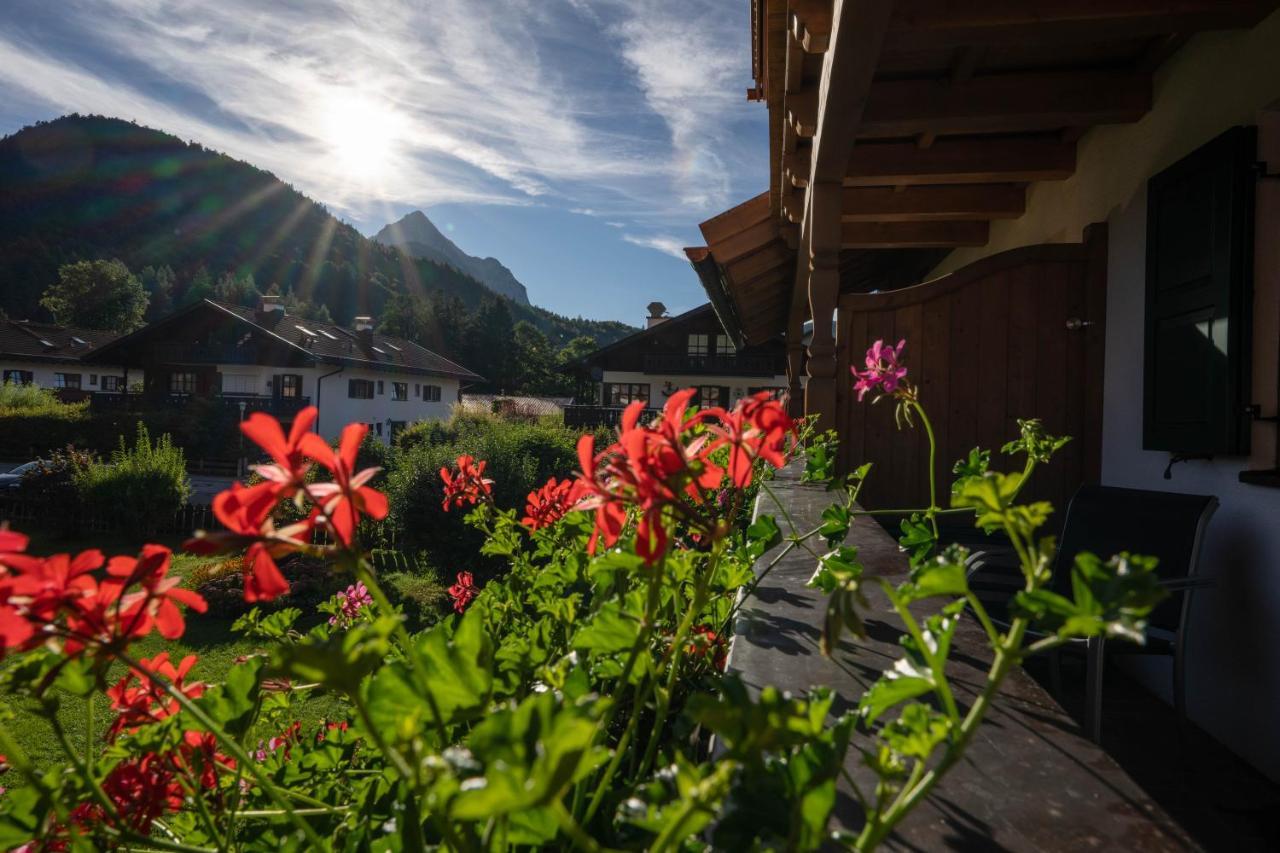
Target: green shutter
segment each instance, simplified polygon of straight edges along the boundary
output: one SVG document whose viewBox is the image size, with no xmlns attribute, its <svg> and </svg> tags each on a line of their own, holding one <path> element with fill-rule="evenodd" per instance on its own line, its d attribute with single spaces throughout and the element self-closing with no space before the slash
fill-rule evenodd
<svg viewBox="0 0 1280 853">
<path fill-rule="evenodd" d="M 1224 133 L 1149 181 L 1146 262 L 1145 366 L 1143 447 L 1148 450 L 1231 455 L 1249 453 L 1249 375 L 1256 128 L 1238 127 Z"/>
</svg>

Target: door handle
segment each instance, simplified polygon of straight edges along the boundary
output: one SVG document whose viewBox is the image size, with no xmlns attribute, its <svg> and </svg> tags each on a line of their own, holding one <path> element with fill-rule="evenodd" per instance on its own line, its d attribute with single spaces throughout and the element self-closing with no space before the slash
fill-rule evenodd
<svg viewBox="0 0 1280 853">
<path fill-rule="evenodd" d="M 1095 322 L 1090 320 L 1085 320 L 1077 317 L 1073 317 L 1066 320 L 1065 326 L 1067 330 L 1079 330 L 1085 327 L 1095 325 Z"/>
</svg>

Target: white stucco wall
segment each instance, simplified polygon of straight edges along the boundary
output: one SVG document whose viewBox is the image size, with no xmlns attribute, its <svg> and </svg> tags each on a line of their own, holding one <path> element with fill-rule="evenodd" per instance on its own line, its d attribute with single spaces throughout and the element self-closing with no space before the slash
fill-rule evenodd
<svg viewBox="0 0 1280 853">
<path fill-rule="evenodd" d="M 652 398 L 650 402 L 653 407 L 660 408 L 665 402 L 664 383 L 671 382 L 673 391 L 696 386 L 717 386 L 730 388 L 730 406 L 748 393 L 751 388 L 767 387 L 788 388 L 788 383 L 786 375 L 745 377 L 736 376 L 657 374 L 629 371 L 604 371 L 601 382 L 596 384 L 597 401 L 603 401 L 603 385 L 607 383 L 641 383 L 650 385 Z"/>
<path fill-rule="evenodd" d="M 57 387 L 55 380 L 55 373 L 79 373 L 81 377 L 81 390 L 93 392 L 101 390 L 101 377 L 107 375 L 124 376 L 124 367 L 94 364 L 68 364 L 62 365 L 45 362 L 28 362 L 0 359 L 0 379 L 7 370 L 19 370 L 31 372 L 34 384 L 44 388 L 53 389 Z M 141 383 L 143 379 L 142 371 L 132 369 L 129 373 L 129 384 Z M 90 376 L 100 377 L 98 384 L 90 384 Z"/>
<path fill-rule="evenodd" d="M 993 223 L 989 246 L 955 251 L 935 270 L 938 274 L 958 269 L 981 257 L 1018 246 L 1080 240 L 1084 226 L 1097 221 L 1109 222 L 1102 480 L 1110 485 L 1217 495 L 1221 502 L 1205 543 L 1203 573 L 1217 580 L 1216 588 L 1197 594 L 1191 617 L 1188 662 L 1188 705 L 1193 721 L 1273 778 L 1280 779 L 1280 608 L 1280 490 L 1240 484 L 1240 470 L 1275 466 L 1276 425 L 1254 424 L 1252 458 L 1224 458 L 1175 466 L 1172 480 L 1162 479 L 1169 454 L 1141 450 L 1147 179 L 1230 127 L 1257 123 L 1260 128 L 1260 153 L 1272 172 L 1280 171 L 1280 116 L 1265 109 L 1280 100 L 1280 13 L 1275 13 L 1252 30 L 1205 34 L 1195 37 L 1157 73 L 1153 110 L 1140 123 L 1097 128 L 1080 139 L 1076 174 L 1067 181 L 1036 184 L 1029 190 L 1027 214 L 1019 220 Z M 1268 415 L 1276 412 L 1280 273 L 1280 182 L 1260 181 L 1255 265 L 1253 398 Z M 1134 659 L 1127 664 L 1157 693 L 1170 694 L 1168 659 Z"/>
<path fill-rule="evenodd" d="M 375 436 L 380 425 L 383 443 L 390 443 L 387 420 L 409 424 L 417 421 L 448 418 L 458 398 L 459 381 L 454 378 L 343 368 L 329 365 L 319 368 L 286 368 L 252 365 L 219 365 L 225 395 L 229 395 L 242 383 L 246 389 L 252 387 L 257 395 L 271 395 L 273 377 L 282 374 L 302 375 L 302 394 L 321 409 L 315 431 L 329 439 L 335 439 L 347 423 L 356 422 L 370 424 Z M 348 379 L 366 379 L 375 383 L 374 399 L 353 399 L 348 396 Z M 408 382 L 408 399 L 400 402 L 393 399 L 393 382 Z M 442 388 L 439 401 L 427 401 L 421 390 L 429 384 Z M 378 381 L 382 381 L 382 394 L 376 391 Z M 241 381 L 230 377 L 246 377 Z M 415 385 L 420 391 L 415 396 Z"/>
</svg>

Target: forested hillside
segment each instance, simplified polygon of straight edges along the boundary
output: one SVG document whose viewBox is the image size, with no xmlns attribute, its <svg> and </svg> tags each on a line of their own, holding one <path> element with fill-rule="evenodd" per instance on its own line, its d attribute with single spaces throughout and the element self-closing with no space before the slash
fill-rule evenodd
<svg viewBox="0 0 1280 853">
<path fill-rule="evenodd" d="M 584 334 L 602 345 L 632 331 L 625 324 L 569 318 L 498 296 L 453 267 L 408 257 L 394 249 L 374 243 L 272 174 L 168 134 L 116 119 L 74 115 L 29 127 L 0 141 L 0 309 L 12 317 L 43 317 L 39 299 L 64 264 L 82 260 L 118 259 L 141 277 L 153 295 L 149 314 L 208 296 L 247 302 L 262 292 L 280 293 L 300 313 L 324 313 L 343 324 L 362 312 L 385 318 L 389 300 L 397 323 L 422 322 L 413 336 L 458 358 L 510 344 L 513 326 L 525 320 L 542 332 L 555 350 Z M 460 323 L 474 331 L 489 327 L 506 338 L 456 351 Z M 472 368 L 490 377 L 483 363 Z"/>
</svg>

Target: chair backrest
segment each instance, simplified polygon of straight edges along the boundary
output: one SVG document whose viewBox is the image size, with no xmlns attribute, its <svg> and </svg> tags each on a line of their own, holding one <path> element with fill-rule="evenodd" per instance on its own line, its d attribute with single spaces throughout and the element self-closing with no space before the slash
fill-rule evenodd
<svg viewBox="0 0 1280 853">
<path fill-rule="evenodd" d="M 1105 559 L 1121 551 L 1155 557 L 1159 560 L 1156 572 L 1162 580 L 1183 580 L 1195 575 L 1205 528 L 1218 504 L 1217 497 L 1092 485 L 1084 485 L 1076 492 L 1068 507 L 1054 567 L 1054 588 L 1070 596 L 1070 568 L 1076 555 L 1082 551 L 1092 552 Z M 1176 631 L 1183 616 L 1183 593 L 1175 593 L 1159 605 L 1147 620 L 1151 626 Z"/>
</svg>

